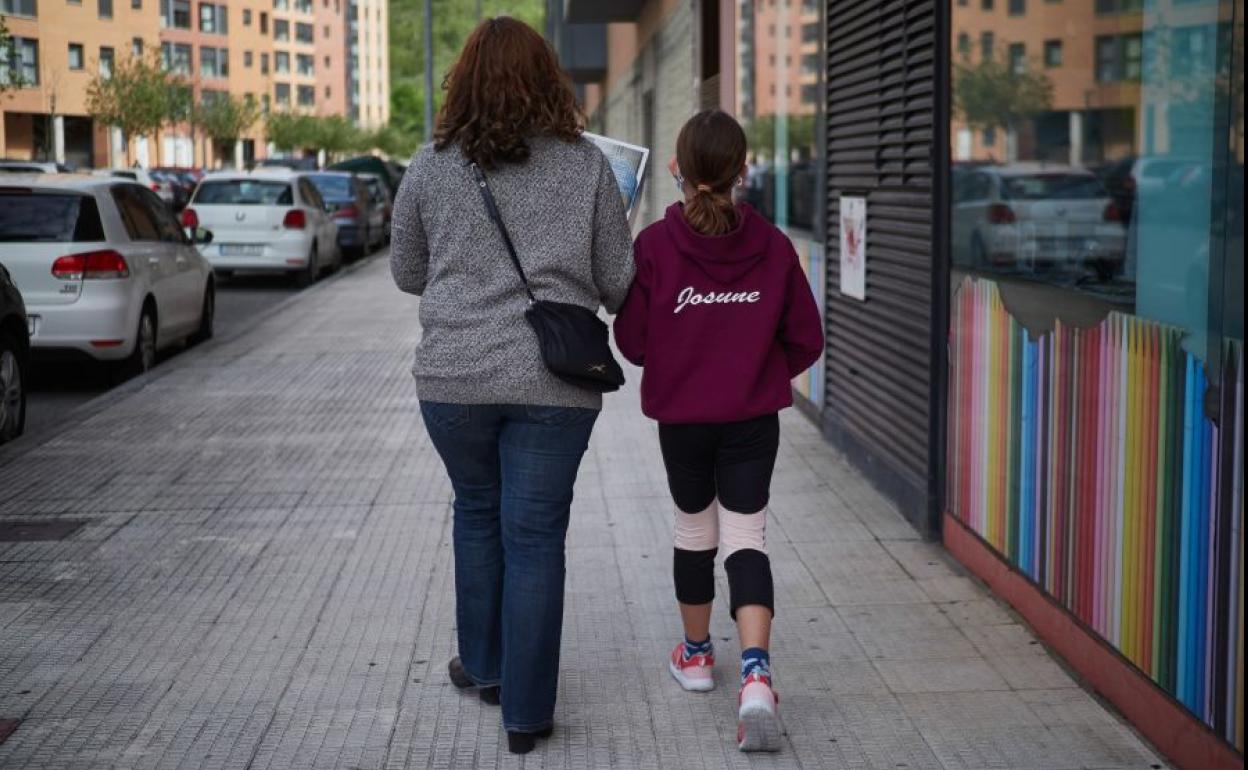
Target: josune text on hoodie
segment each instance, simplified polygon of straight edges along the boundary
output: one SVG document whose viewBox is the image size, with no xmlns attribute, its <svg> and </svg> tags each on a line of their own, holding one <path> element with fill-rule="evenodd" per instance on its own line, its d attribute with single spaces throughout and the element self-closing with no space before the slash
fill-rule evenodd
<svg viewBox="0 0 1248 770">
<path fill-rule="evenodd" d="M 685 220 L 680 202 L 669 207 L 663 219 L 642 230 L 633 245 L 638 274 L 614 326 L 617 346 L 627 359 L 644 367 L 641 389 L 643 411 L 650 417 L 669 423 L 735 422 L 775 412 L 792 404 L 791 379 L 817 361 L 823 346 L 823 327 L 813 295 L 789 238 L 746 205 L 740 204 L 738 227 L 723 236 L 707 236 L 694 231 Z"/>
</svg>

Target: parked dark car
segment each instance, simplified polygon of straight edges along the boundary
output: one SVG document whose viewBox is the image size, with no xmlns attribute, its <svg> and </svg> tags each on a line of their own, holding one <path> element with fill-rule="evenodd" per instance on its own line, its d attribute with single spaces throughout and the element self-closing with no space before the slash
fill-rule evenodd
<svg viewBox="0 0 1248 770">
<path fill-rule="evenodd" d="M 372 196 L 364 179 L 357 175 L 345 172 L 322 172 L 308 176 L 316 187 L 338 227 L 338 244 L 344 253 L 362 257 L 384 243 L 384 212 L 379 203 Z"/>
<path fill-rule="evenodd" d="M 299 171 L 314 171 L 318 169 L 317 158 L 314 156 L 299 158 L 267 158 L 260 161 L 257 165 L 263 168 L 286 168 Z"/>
<path fill-rule="evenodd" d="M 184 167 L 172 166 L 168 167 L 158 167 L 151 169 L 151 174 L 155 177 L 170 183 L 174 194 L 173 207 L 175 211 L 180 211 L 185 207 L 204 172 L 199 169 Z"/>
<path fill-rule="evenodd" d="M 384 235 L 383 242 L 387 244 L 390 242 L 393 205 L 388 189 L 382 179 L 373 174 L 363 174 L 362 177 L 368 187 L 373 204 L 379 211 Z"/>
<path fill-rule="evenodd" d="M 0 263 L 0 445 L 20 435 L 24 429 L 26 400 L 26 387 L 30 347 L 28 322 L 22 298 L 4 266 Z"/>
</svg>

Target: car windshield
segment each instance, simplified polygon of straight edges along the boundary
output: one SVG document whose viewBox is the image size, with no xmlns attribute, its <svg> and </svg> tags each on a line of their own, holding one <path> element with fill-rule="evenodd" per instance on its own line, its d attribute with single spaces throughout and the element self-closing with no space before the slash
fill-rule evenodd
<svg viewBox="0 0 1248 770">
<path fill-rule="evenodd" d="M 14 192 L 0 191 L 0 242 L 87 242 L 105 240 L 98 210 L 94 198 L 75 194 L 40 194 L 20 191 Z"/>
<path fill-rule="evenodd" d="M 309 177 L 323 197 L 328 200 L 333 200 L 337 201 L 354 199 L 355 195 L 352 188 L 352 178 L 344 176 L 322 175 L 313 175 Z"/>
<path fill-rule="evenodd" d="M 202 205 L 272 205 L 287 206 L 292 205 L 293 199 L 290 185 L 282 182 L 271 182 L 247 180 L 224 180 L 222 181 L 206 181 L 199 184 L 194 203 Z"/>
<path fill-rule="evenodd" d="M 1017 200 L 1093 199 L 1107 196 L 1102 184 L 1094 176 L 1073 174 L 1043 174 L 1040 175 L 1005 177 L 1002 184 L 1004 197 Z"/>
</svg>

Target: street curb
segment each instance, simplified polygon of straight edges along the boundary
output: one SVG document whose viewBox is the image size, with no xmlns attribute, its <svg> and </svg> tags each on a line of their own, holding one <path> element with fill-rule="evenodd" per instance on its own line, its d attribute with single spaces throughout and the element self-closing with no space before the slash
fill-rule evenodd
<svg viewBox="0 0 1248 770">
<path fill-rule="evenodd" d="M 384 255 L 388 257 L 389 246 L 384 250 L 342 266 L 339 270 L 253 316 L 249 326 L 222 337 L 214 336 L 211 340 L 185 349 L 153 369 L 105 391 L 90 400 L 71 409 L 53 423 L 35 433 L 26 433 L 0 447 L 0 467 L 6 466 L 21 454 L 21 450 L 36 447 L 48 443 L 81 422 L 80 415 L 107 400 L 112 401 L 135 392 L 226 344 L 233 342 L 254 332 L 258 326 L 295 304 L 369 265 Z"/>
</svg>

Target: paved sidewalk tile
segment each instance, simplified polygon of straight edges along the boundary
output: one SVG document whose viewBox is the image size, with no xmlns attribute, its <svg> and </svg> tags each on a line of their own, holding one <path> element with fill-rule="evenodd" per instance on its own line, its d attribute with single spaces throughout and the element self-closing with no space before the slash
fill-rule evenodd
<svg viewBox="0 0 1248 770">
<path fill-rule="evenodd" d="M 712 694 L 685 694 L 666 674 L 665 654 L 680 634 L 669 577 L 671 512 L 653 424 L 639 416 L 636 383 L 609 399 L 579 479 L 569 542 L 568 592 L 556 733 L 524 760 L 507 754 L 496 711 L 450 687 L 444 665 L 455 650 L 448 484 L 420 422 L 408 365 L 415 341 L 417 300 L 394 291 L 383 258 L 312 290 L 243 336 L 174 358 L 140 386 L 95 403 L 78 424 L 46 440 L 34 436 L 0 452 L 0 521 L 85 520 L 86 525 L 65 540 L 0 543 L 0 722 L 20 721 L 0 746 L 2 768 L 509 768 L 543 769 L 900 768 L 1161 768 L 1154 753 L 1052 660 L 1024 627 L 934 544 L 926 543 L 798 414 L 786 413 L 768 536 L 778 596 L 773 658 L 788 739 L 779 755 L 747 756 L 735 752 L 735 639 L 721 570 L 713 633 L 723 662 Z"/>
</svg>

